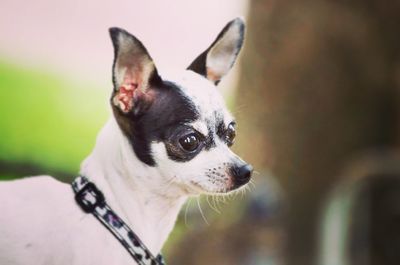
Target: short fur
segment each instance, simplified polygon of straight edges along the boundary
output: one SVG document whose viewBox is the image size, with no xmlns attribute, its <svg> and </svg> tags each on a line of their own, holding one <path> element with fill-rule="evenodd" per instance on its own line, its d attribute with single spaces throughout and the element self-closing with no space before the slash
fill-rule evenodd
<svg viewBox="0 0 400 265">
<path fill-rule="evenodd" d="M 172 229 L 179 211 L 188 196 L 206 193 L 212 194 L 228 192 L 248 183 L 252 168 L 230 150 L 234 134 L 234 119 L 227 109 L 215 86 L 232 66 L 243 43 L 244 22 L 240 19 L 235 19 L 227 25 L 210 47 L 186 70 L 170 76 L 163 76 L 159 74 L 151 57 L 141 42 L 124 30 L 116 28 L 110 29 L 115 55 L 113 67 L 113 90 L 110 102 L 114 114 L 99 133 L 94 149 L 82 164 L 80 174 L 86 176 L 102 190 L 108 203 L 138 235 L 153 254 L 157 255 Z M 2 203 L 0 218 L 0 265 L 49 264 L 70 265 L 97 264 L 134 264 L 133 260 L 116 239 L 92 216 L 83 212 L 76 204 L 71 187 L 48 176 L 40 176 L 0 183 L 0 199 Z M 195 150 L 184 149 L 184 142 L 195 139 Z"/>
</svg>

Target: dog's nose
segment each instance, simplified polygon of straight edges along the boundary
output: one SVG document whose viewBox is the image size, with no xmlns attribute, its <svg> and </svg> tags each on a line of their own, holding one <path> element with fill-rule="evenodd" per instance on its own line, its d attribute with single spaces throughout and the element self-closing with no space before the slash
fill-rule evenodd
<svg viewBox="0 0 400 265">
<path fill-rule="evenodd" d="M 244 165 L 239 167 L 234 167 L 232 171 L 234 179 L 235 184 L 238 186 L 240 186 L 246 184 L 250 179 L 253 171 L 253 167 L 249 164 Z"/>
</svg>

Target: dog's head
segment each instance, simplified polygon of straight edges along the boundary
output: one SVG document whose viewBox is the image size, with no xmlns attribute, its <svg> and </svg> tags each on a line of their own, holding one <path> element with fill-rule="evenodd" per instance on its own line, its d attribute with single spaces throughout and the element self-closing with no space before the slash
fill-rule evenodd
<svg viewBox="0 0 400 265">
<path fill-rule="evenodd" d="M 155 167 L 161 176 L 189 194 L 208 193 L 225 193 L 244 185 L 250 180 L 252 168 L 229 149 L 235 139 L 235 121 L 227 109 L 216 86 L 233 65 L 242 46 L 244 35 L 244 22 L 240 19 L 236 19 L 228 23 L 209 48 L 196 58 L 186 70 L 173 77 L 160 76 L 151 57 L 141 42 L 126 31 L 118 28 L 110 28 L 110 34 L 113 42 L 115 55 L 113 67 L 113 82 L 114 88 L 111 99 L 112 108 L 118 124 L 123 133 L 129 140 L 135 154 L 140 161 L 150 167 Z"/>
</svg>

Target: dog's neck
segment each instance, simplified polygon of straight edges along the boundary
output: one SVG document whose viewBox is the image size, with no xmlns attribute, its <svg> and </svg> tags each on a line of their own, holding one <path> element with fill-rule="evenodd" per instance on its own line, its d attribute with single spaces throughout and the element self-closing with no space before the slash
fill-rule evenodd
<svg viewBox="0 0 400 265">
<path fill-rule="evenodd" d="M 184 194 L 165 180 L 160 174 L 155 167 L 150 167 L 141 162 L 135 155 L 128 140 L 122 133 L 113 116 L 103 128 L 99 134 L 97 139 L 95 148 L 88 158 L 83 163 L 81 169 L 81 174 L 87 177 L 95 183 L 104 194 L 108 203 L 124 220 L 139 237 L 154 255 L 158 254 L 172 229 L 180 209 L 186 198 Z M 99 229 L 104 229 L 102 228 L 99 223 Z"/>
</svg>

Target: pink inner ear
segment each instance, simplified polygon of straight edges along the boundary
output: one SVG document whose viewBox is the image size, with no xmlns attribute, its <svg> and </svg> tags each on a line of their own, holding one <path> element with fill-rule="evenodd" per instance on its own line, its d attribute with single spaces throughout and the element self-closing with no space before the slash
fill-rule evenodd
<svg viewBox="0 0 400 265">
<path fill-rule="evenodd" d="M 138 84 L 134 83 L 125 83 L 120 86 L 118 90 L 118 94 L 116 95 L 118 102 L 119 105 L 122 111 L 127 112 L 128 112 L 132 109 L 133 105 L 133 99 L 135 90 L 138 88 Z"/>
<path fill-rule="evenodd" d="M 206 72 L 207 76 L 207 80 L 208 79 L 214 82 L 219 81 L 221 78 L 221 74 L 219 74 L 208 67 L 206 68 L 207 74 Z"/>
</svg>

